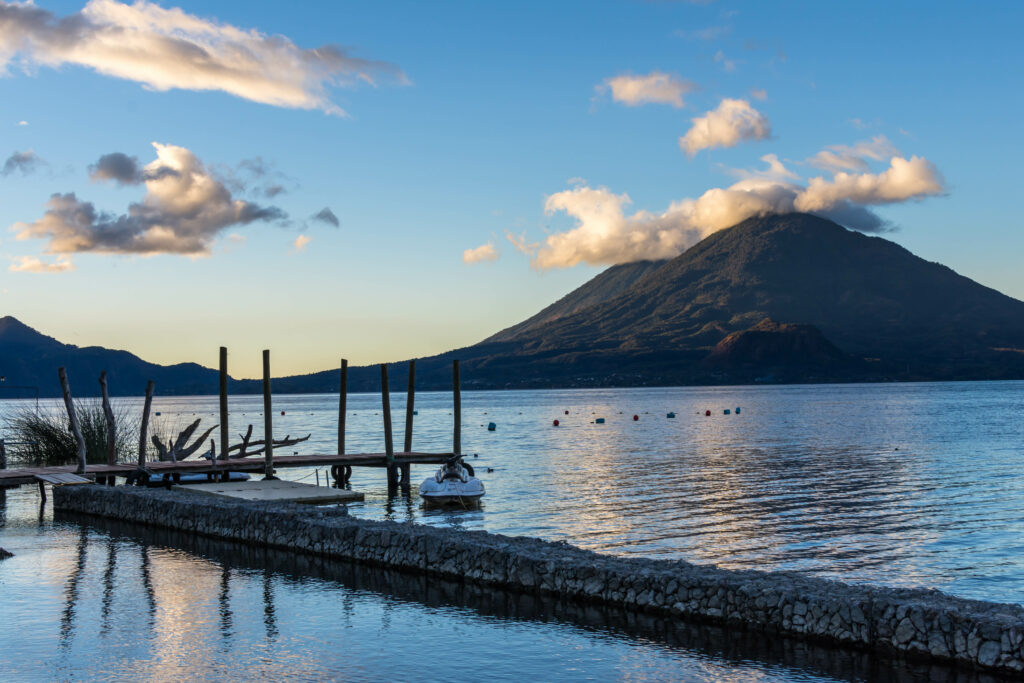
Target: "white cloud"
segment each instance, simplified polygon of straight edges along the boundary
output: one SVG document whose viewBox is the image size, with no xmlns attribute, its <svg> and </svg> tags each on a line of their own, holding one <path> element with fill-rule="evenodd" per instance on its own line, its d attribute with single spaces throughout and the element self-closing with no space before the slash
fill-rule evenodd
<svg viewBox="0 0 1024 683">
<path fill-rule="evenodd" d="M 860 174 L 838 173 L 830 180 L 820 177 L 810 179 L 808 186 L 797 199 L 794 205 L 798 211 L 818 211 L 830 209 L 846 201 L 862 205 L 874 205 L 895 203 L 944 193 L 944 181 L 935 166 L 926 159 L 914 156 L 909 159 L 894 156 L 890 162 L 890 168 L 879 174 L 864 173 Z"/>
<path fill-rule="evenodd" d="M 493 262 L 497 260 L 499 256 L 498 252 L 493 243 L 489 242 L 475 248 L 467 249 L 463 252 L 463 262 L 467 264 L 474 264 L 484 262 Z"/>
<path fill-rule="evenodd" d="M 753 99 L 760 101 L 765 101 L 768 97 L 767 93 L 765 89 L 758 89 L 754 88 L 750 90 L 750 94 Z"/>
<path fill-rule="evenodd" d="M 832 145 L 820 151 L 813 157 L 807 160 L 808 165 L 835 173 L 843 171 L 867 171 L 869 167 L 867 160 L 881 161 L 889 159 L 900 154 L 899 150 L 883 135 L 879 135 L 867 141 L 861 141 L 851 146 L 841 145 Z"/>
<path fill-rule="evenodd" d="M 734 99 L 723 99 L 716 109 L 706 112 L 704 116 L 691 119 L 693 125 L 685 135 L 679 139 L 680 147 L 691 157 L 701 150 L 722 147 L 733 147 L 745 140 L 763 140 L 771 137 L 771 128 L 769 120 L 749 104 L 746 100 Z"/>
<path fill-rule="evenodd" d="M 541 269 L 573 266 L 579 263 L 606 265 L 675 257 L 706 236 L 751 217 L 800 211 L 817 213 L 855 229 L 873 231 L 884 230 L 886 223 L 865 207 L 922 198 L 943 193 L 943 181 L 934 166 L 926 160 L 916 157 L 910 159 L 892 158 L 890 169 L 880 174 L 837 174 L 831 181 L 815 177 L 805 186 L 772 154 L 761 158 L 769 165 L 768 170 L 739 172 L 746 177 L 726 188 L 712 188 L 697 198 L 675 201 L 663 212 L 638 211 L 629 215 L 624 208 L 631 203 L 627 194 L 616 194 L 605 188 L 578 187 L 553 194 L 544 202 L 547 214 L 563 212 L 575 220 L 575 226 L 569 230 L 549 235 L 535 252 L 530 252 L 532 266 Z"/>
<path fill-rule="evenodd" d="M 768 165 L 768 169 L 749 170 L 751 169 L 726 169 L 729 174 L 742 179 L 761 179 L 783 181 L 796 181 L 800 179 L 799 174 L 788 169 L 778 158 L 776 154 L 768 154 L 760 157 L 760 160 Z"/>
<path fill-rule="evenodd" d="M 313 239 L 312 237 L 302 234 L 301 234 L 293 241 L 293 246 L 296 251 L 303 251 L 305 248 Z"/>
<path fill-rule="evenodd" d="M 16 258 L 9 267 L 9 271 L 14 272 L 41 273 L 52 273 L 69 272 L 75 269 L 74 265 L 68 257 L 64 256 L 58 257 L 55 263 L 47 263 L 36 257 L 28 256 L 21 256 Z"/>
<path fill-rule="evenodd" d="M 119 160 L 124 163 L 92 166 L 93 177 L 100 179 L 113 179 L 128 185 L 144 184 L 146 191 L 141 201 L 130 205 L 126 214 L 114 215 L 98 211 L 92 203 L 79 200 L 74 193 L 52 194 L 43 217 L 31 223 L 18 223 L 13 226 L 19 240 L 48 239 L 47 253 L 64 254 L 79 252 L 154 254 L 169 253 L 193 256 L 208 256 L 213 240 L 226 228 L 253 222 L 286 218 L 284 212 L 275 207 L 265 207 L 233 197 L 231 191 L 207 170 L 200 160 L 186 148 L 153 142 L 158 158 L 140 169 L 129 156 Z"/>
<path fill-rule="evenodd" d="M 330 44 L 313 49 L 300 48 L 285 36 L 267 34 L 191 15 L 178 8 L 164 8 L 144 0 L 129 5 L 110 0 L 90 0 L 80 12 L 61 18 L 30 3 L 0 2 L 0 73 L 14 60 L 28 70 L 38 65 L 56 68 L 69 64 L 83 66 L 109 76 L 137 82 L 152 90 L 218 90 L 249 100 L 282 107 L 322 110 L 334 114 L 345 114 L 327 95 L 330 86 L 350 86 L 359 83 L 374 85 L 382 76 L 405 82 L 404 74 L 394 65 L 353 57 L 341 48 Z"/>
<path fill-rule="evenodd" d="M 685 106 L 683 96 L 695 89 L 695 84 L 672 74 L 655 71 L 645 75 L 636 75 L 626 74 L 606 79 L 604 83 L 595 87 L 595 91 L 600 95 L 610 90 L 613 100 L 629 106 L 640 106 L 646 104 L 667 104 L 680 109 Z"/>
<path fill-rule="evenodd" d="M 23 120 L 22 120 L 18 122 L 19 127 L 20 126 L 27 126 L 29 125 L 27 121 Z"/>
<path fill-rule="evenodd" d="M 714 62 L 721 65 L 726 72 L 735 72 L 738 62 L 727 58 L 723 51 L 719 49 L 714 56 Z"/>
<path fill-rule="evenodd" d="M 533 257 L 539 248 L 539 243 L 528 243 L 525 232 L 519 235 L 510 232 L 506 232 L 505 238 L 515 247 L 517 251 L 528 256 Z M 586 181 L 579 183 L 568 183 L 570 184 L 583 185 Z"/>
</svg>

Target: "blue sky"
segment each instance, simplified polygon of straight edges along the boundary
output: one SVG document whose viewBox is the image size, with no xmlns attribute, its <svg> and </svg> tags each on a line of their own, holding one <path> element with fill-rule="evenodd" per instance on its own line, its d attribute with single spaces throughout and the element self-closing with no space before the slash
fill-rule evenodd
<svg viewBox="0 0 1024 683">
<path fill-rule="evenodd" d="M 212 366 L 221 343 L 230 347 L 233 375 L 255 376 L 262 347 L 274 349 L 275 375 L 331 368 L 342 355 L 359 364 L 428 355 L 475 342 L 554 301 L 613 262 L 681 250 L 726 220 L 699 218 L 703 204 L 685 204 L 713 188 L 730 188 L 771 153 L 789 175 L 757 178 L 756 198 L 776 206 L 817 206 L 799 198 L 812 177 L 827 183 L 829 210 L 852 206 L 888 223 L 885 238 L 1017 298 L 1024 298 L 1015 159 L 1023 144 L 1021 6 L 969 7 L 958 3 L 733 3 L 729 2 L 364 3 L 290 4 L 248 2 L 160 3 L 215 28 L 221 38 L 237 28 L 285 38 L 297 53 L 327 45 L 342 46 L 350 56 L 387 63 L 364 66 L 375 85 L 345 76 L 335 85 L 299 68 L 307 86 L 294 93 L 291 71 L 278 83 L 237 86 L 214 77 L 196 91 L 188 62 L 132 60 L 126 74 L 110 73 L 108 45 L 82 44 L 80 34 L 44 34 L 29 45 L 0 21 L 0 162 L 31 152 L 0 178 L 0 314 L 9 314 L 65 342 L 126 348 L 154 362 L 196 361 Z M 45 225 L 23 240 L 25 226 L 44 218 L 51 194 L 66 193 L 116 217 L 147 195 L 148 183 L 90 175 L 90 166 L 112 152 L 136 158 L 140 168 L 156 160 L 155 142 L 184 149 L 170 164 L 189 158 L 231 193 L 231 201 L 274 211 L 270 220 L 215 224 L 204 234 L 203 254 L 59 244 Z M 725 101 L 743 102 L 739 139 L 683 151 L 679 140 Z M 617 96 L 609 79 L 660 76 L 665 87 L 633 100 Z M 158 25 L 164 15 L 140 5 L 124 16 L 156 18 L 139 40 L 197 36 Z M 892 157 L 915 162 L 913 184 L 886 185 Z M 83 11 L 83 3 L 39 1 L 34 8 L 51 13 L 50 24 Z M 497 259 L 465 264 L 464 251 L 491 243 Z M 843 170 L 813 160 L 828 148 L 853 160 Z M 731 196 L 706 198 L 725 218 L 734 215 Z M 339 228 L 310 218 L 326 206 L 339 218 Z M 257 177 L 238 164 L 259 158 L 264 172 Z M 99 7 L 115 17 L 119 5 L 93 2 L 93 24 Z M 622 246 L 633 232 L 645 236 L 640 249 Z M 529 255 L 516 249 L 508 233 L 535 247 Z M 764 182 L 781 183 L 780 197 L 762 192 Z M 156 78 L 170 78 L 175 88 L 153 87 Z"/>
</svg>

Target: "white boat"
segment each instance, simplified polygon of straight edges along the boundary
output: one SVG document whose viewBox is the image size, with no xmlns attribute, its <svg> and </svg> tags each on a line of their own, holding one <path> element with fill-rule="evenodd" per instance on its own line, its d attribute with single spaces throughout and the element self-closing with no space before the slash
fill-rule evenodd
<svg viewBox="0 0 1024 683">
<path fill-rule="evenodd" d="M 472 467 L 462 461 L 462 456 L 455 456 L 443 464 L 433 477 L 426 479 L 419 488 L 419 494 L 427 504 L 438 505 L 448 505 L 452 504 L 468 506 L 477 503 L 485 493 L 484 483 L 475 477 Z"/>
</svg>

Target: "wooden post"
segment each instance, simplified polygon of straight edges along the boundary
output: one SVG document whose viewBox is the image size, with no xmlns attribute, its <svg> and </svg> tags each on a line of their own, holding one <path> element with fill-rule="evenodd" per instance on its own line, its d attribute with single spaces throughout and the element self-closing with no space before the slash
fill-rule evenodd
<svg viewBox="0 0 1024 683">
<path fill-rule="evenodd" d="M 415 385 L 415 360 L 409 360 L 406 414 L 405 429 L 404 448 L 404 452 L 412 452 L 412 447 L 413 423 L 414 419 Z"/>
<path fill-rule="evenodd" d="M 106 375 L 106 371 L 102 371 L 99 380 L 101 387 L 102 403 L 102 407 L 105 417 L 107 428 L 106 440 L 107 452 L 107 461 L 108 465 L 116 465 L 116 452 L 117 430 L 115 417 L 110 402 Z"/>
<path fill-rule="evenodd" d="M 453 453 L 457 455 L 461 453 L 461 402 L 460 383 L 459 360 L 453 360 L 453 412 L 454 418 L 453 441 Z"/>
<path fill-rule="evenodd" d="M 394 454 L 392 428 L 387 364 L 380 364 L 381 378 L 382 407 L 385 435 L 385 449 L 387 464 L 387 477 L 389 486 L 394 485 L 397 481 L 396 472 L 394 466 Z"/>
<path fill-rule="evenodd" d="M 227 391 L 228 381 L 228 372 L 227 367 L 228 355 L 226 347 L 220 347 L 219 364 L 219 392 L 221 459 L 228 459 L 229 443 L 228 406 L 228 395 Z M 214 457 L 212 464 L 216 465 L 216 460 Z"/>
<path fill-rule="evenodd" d="M 264 424 L 265 450 L 265 479 L 277 479 L 273 475 L 273 446 L 272 423 L 271 383 L 270 372 L 270 350 L 263 350 L 263 389 L 265 426 Z"/>
<path fill-rule="evenodd" d="M 6 456 L 5 443 L 3 439 L 0 439 L 0 470 L 7 469 L 7 460 Z"/>
<path fill-rule="evenodd" d="M 347 386 L 348 364 L 347 359 L 341 359 L 340 383 L 339 388 L 339 405 L 338 428 L 338 455 L 344 455 L 345 451 L 346 416 L 347 412 Z"/>
<path fill-rule="evenodd" d="M 142 420 L 140 430 L 140 434 L 138 454 L 138 469 L 144 469 L 146 461 L 145 456 L 147 448 L 148 428 L 154 389 L 154 381 L 148 380 L 146 388 L 145 397 Z"/>
<path fill-rule="evenodd" d="M 70 423 L 71 430 L 76 440 L 77 446 L 78 465 L 76 471 L 77 474 L 84 475 L 86 471 L 86 446 L 85 441 L 80 429 L 71 393 L 66 371 L 65 367 L 59 367 L 58 372 L 64 400 Z"/>
</svg>

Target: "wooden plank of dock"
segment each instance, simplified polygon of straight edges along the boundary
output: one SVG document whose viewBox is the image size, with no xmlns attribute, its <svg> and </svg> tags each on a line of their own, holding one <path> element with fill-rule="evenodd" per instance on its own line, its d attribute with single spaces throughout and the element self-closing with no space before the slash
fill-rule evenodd
<svg viewBox="0 0 1024 683">
<path fill-rule="evenodd" d="M 215 463 L 204 459 L 174 462 L 158 461 L 146 463 L 146 468 L 156 475 L 182 473 L 203 473 L 231 471 L 248 472 L 262 472 L 265 467 L 264 457 L 253 457 L 219 460 Z M 274 468 L 305 467 L 320 467 L 336 465 L 344 465 L 356 467 L 388 467 L 387 453 L 359 453 L 355 454 L 318 454 L 274 456 Z M 74 473 L 77 467 L 73 465 L 21 468 L 0 470 L 0 488 L 31 484 L 37 481 L 37 475 L 44 475 Z M 393 461 L 399 464 L 439 464 L 451 457 L 452 453 L 396 452 Z M 125 477 L 138 469 L 137 463 L 121 463 L 116 465 L 100 464 L 89 464 L 86 468 L 86 476 L 103 477 L 118 476 Z"/>
</svg>

